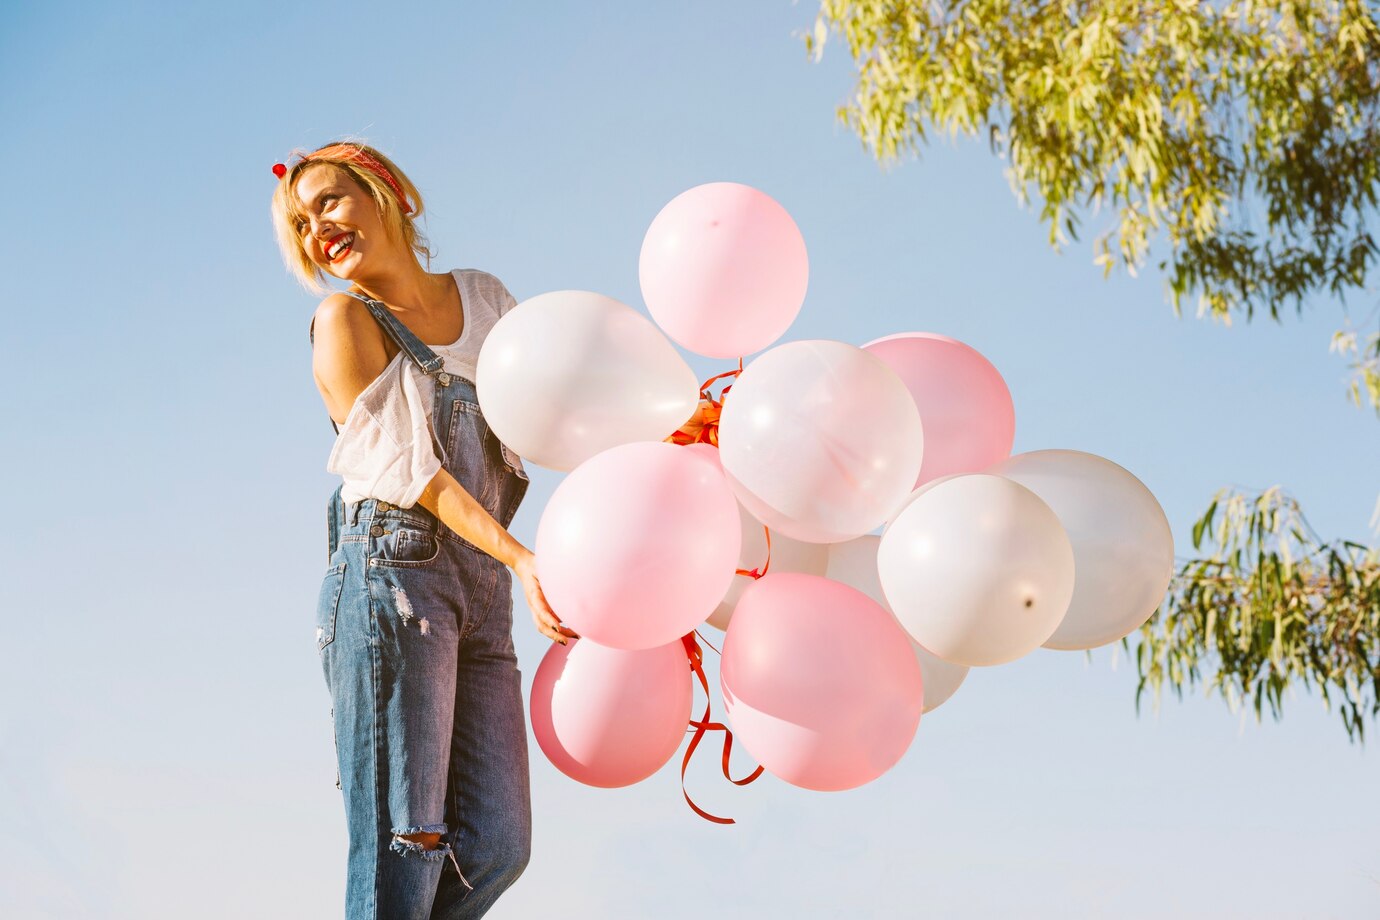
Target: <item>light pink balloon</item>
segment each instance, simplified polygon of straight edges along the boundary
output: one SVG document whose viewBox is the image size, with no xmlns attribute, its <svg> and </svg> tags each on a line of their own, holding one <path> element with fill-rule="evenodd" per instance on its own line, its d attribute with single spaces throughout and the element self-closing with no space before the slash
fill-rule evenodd
<svg viewBox="0 0 1380 920">
<path fill-rule="evenodd" d="M 721 689 L 734 735 L 765 768 L 790 784 L 822 791 L 849 789 L 872 781 L 894 765 L 911 745 L 923 708 L 922 675 L 909 643 L 891 615 L 863 592 L 829 579 L 801 573 L 781 573 L 764 576 L 742 594 L 725 635 L 721 665 Z"/>
<path fill-rule="evenodd" d="M 857 346 L 830 340 L 796 340 L 775 347 L 748 363 L 725 399 L 718 432 L 721 463 L 737 497 L 751 514 L 775 531 L 804 542 L 829 543 L 851 539 L 876 528 L 909 493 L 920 468 L 926 439 L 916 406 L 901 378 L 880 359 Z"/>
<path fill-rule="evenodd" d="M 703 442 L 696 442 L 684 445 L 681 445 L 681 449 L 700 457 L 713 465 L 722 472 L 722 466 L 718 454 L 718 449 L 714 445 Z"/>
<path fill-rule="evenodd" d="M 641 289 L 650 314 L 670 338 L 690 350 L 709 357 L 735 358 L 761 351 L 778 339 L 798 316 L 808 285 L 808 261 L 804 240 L 792 218 L 778 202 L 755 188 L 730 181 L 700 185 L 678 195 L 660 211 L 650 226 L 642 244 L 639 269 Z"/>
<path fill-rule="evenodd" d="M 960 341 L 934 333 L 912 332 L 887 336 L 864 345 L 863 349 L 880 358 L 901 377 L 919 409 L 925 435 L 924 458 L 915 486 L 944 475 L 979 471 L 1010 456 L 1016 426 L 1011 394 L 1001 374 L 982 354 Z"/>
<path fill-rule="evenodd" d="M 737 502 L 721 470 L 701 453 L 663 442 L 632 442 L 603 451 L 576 467 L 558 486 L 547 505 L 537 528 L 536 553 L 538 573 L 545 597 L 558 617 L 578 634 L 605 646 L 624 649 L 650 648 L 676 640 L 704 621 L 725 593 L 734 576 L 741 541 Z"/>
<path fill-rule="evenodd" d="M 535 674 L 530 699 L 532 730 L 543 753 L 563 774 L 593 787 L 619 787 L 636 783 L 653 774 L 672 757 L 684 738 L 692 702 L 692 678 L 685 649 L 679 639 L 658 648 L 631 650 L 609 649 L 586 639 L 572 640 L 568 646 L 552 643 Z"/>
</svg>

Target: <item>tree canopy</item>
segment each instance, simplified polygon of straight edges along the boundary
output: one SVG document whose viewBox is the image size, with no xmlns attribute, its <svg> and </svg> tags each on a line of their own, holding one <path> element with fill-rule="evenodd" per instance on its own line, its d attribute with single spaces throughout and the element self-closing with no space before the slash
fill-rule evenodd
<svg viewBox="0 0 1380 920">
<path fill-rule="evenodd" d="M 1084 225 L 1101 219 L 1092 246 L 1105 275 L 1120 267 L 1134 275 L 1154 258 L 1176 315 L 1186 297 L 1197 297 L 1197 314 L 1226 322 L 1262 312 L 1278 321 L 1286 307 L 1365 294 L 1379 251 L 1370 231 L 1380 191 L 1380 22 L 1364 0 L 1059 0 L 1025 3 L 1000 0 L 823 0 L 805 49 L 818 60 L 831 34 L 842 36 L 857 68 L 856 91 L 837 114 L 882 163 L 920 152 L 932 132 L 983 137 L 1008 164 L 1007 176 L 1022 205 L 1034 199 L 1056 249 L 1076 240 Z M 1329 706 L 1335 699 L 1349 736 L 1363 738 L 1364 717 L 1380 714 L 1380 551 L 1349 542 L 1326 543 L 1309 528 L 1296 501 L 1276 487 L 1254 496 L 1222 490 L 1194 528 L 1194 549 L 1209 554 L 1183 563 L 1165 601 L 1138 637 L 1139 691 L 1203 683 L 1235 705 L 1245 701 L 1278 717 L 1291 682 L 1318 687 Z M 1352 401 L 1380 410 L 1380 332 L 1343 328 L 1330 347 L 1350 360 Z"/>
<path fill-rule="evenodd" d="M 842 35 L 857 66 L 857 90 L 838 115 L 882 162 L 917 153 L 932 131 L 984 136 L 1009 163 L 1008 178 L 1022 203 L 1036 196 L 1053 245 L 1062 246 L 1105 209 L 1109 214 L 1094 240 L 1095 261 L 1109 274 L 1118 264 L 1133 274 L 1144 266 L 1157 239 L 1165 250 L 1159 262 L 1176 313 L 1184 297 L 1196 293 L 1199 311 L 1229 322 L 1233 314 L 1266 310 L 1274 319 L 1290 303 L 1300 310 L 1312 294 L 1348 295 L 1363 292 L 1379 251 L 1366 221 L 1374 218 L 1380 184 L 1380 27 L 1369 4 L 1360 0 L 1236 0 L 1212 4 L 1187 0 L 1069 0 L 1028 3 L 995 0 L 824 0 L 806 48 L 818 58 L 831 32 Z M 1355 330 L 1343 330 L 1334 348 L 1355 355 L 1353 400 L 1365 399 L 1380 413 L 1380 333 L 1357 342 Z"/>
</svg>

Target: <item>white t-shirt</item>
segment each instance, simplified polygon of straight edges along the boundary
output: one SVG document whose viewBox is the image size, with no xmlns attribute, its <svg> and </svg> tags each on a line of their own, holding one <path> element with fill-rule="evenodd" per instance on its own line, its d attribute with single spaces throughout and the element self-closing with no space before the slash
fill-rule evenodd
<svg viewBox="0 0 1380 920">
<path fill-rule="evenodd" d="M 325 468 L 343 477 L 342 502 L 352 502 L 372 498 L 410 509 L 442 465 L 431 440 L 431 418 L 436 384 L 402 349 L 356 399 L 340 429 Z M 474 382 L 479 351 L 494 323 L 517 303 L 514 297 L 497 277 L 473 268 L 453 271 L 461 296 L 464 317 L 461 337 L 451 345 L 427 345 L 441 358 L 446 372 Z"/>
</svg>

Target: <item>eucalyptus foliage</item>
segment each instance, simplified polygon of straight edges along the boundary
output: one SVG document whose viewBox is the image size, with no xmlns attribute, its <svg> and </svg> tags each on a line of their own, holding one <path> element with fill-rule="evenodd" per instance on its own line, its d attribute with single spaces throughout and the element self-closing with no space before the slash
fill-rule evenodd
<svg viewBox="0 0 1380 920">
<path fill-rule="evenodd" d="M 857 67 L 857 89 L 837 114 L 883 164 L 920 151 L 931 131 L 981 136 L 1008 162 L 1007 176 L 1022 205 L 1035 197 L 1055 249 L 1075 240 L 1084 221 L 1102 219 L 1092 250 L 1105 275 L 1120 266 L 1134 276 L 1156 252 L 1176 316 L 1186 295 L 1196 295 L 1199 313 L 1222 321 L 1266 311 L 1275 321 L 1290 302 L 1299 312 L 1312 295 L 1345 296 L 1365 291 L 1380 251 L 1368 228 L 1380 191 L 1380 21 L 1366 0 L 1060 0 L 1025 3 L 997 0 L 824 0 L 805 48 L 818 60 L 831 33 L 842 36 Z M 1194 549 L 1209 554 L 1184 563 L 1136 647 L 1141 694 L 1202 685 L 1229 701 L 1280 717 L 1289 686 L 1315 687 L 1329 706 L 1336 704 L 1350 738 L 1363 739 L 1365 717 L 1380 714 L 1380 552 L 1349 541 L 1325 543 L 1309 528 L 1296 502 L 1275 487 L 1253 498 L 1223 490 L 1193 528 Z M 1380 332 L 1335 334 L 1330 348 L 1350 360 L 1352 401 L 1380 409 Z"/>
<path fill-rule="evenodd" d="M 1133 274 L 1146 263 L 1156 237 L 1169 244 L 1161 268 L 1176 315 L 1186 294 L 1197 294 L 1198 312 L 1229 323 L 1233 313 L 1267 310 L 1275 320 L 1290 301 L 1301 311 L 1309 294 L 1362 292 L 1380 250 L 1367 227 L 1380 193 L 1380 28 L 1373 5 L 1362 0 L 1063 0 L 1028 3 L 992 0 L 824 0 L 806 47 L 818 59 L 831 32 L 842 34 L 858 69 L 856 92 L 838 115 L 883 163 L 919 149 L 931 131 L 984 136 L 1009 161 L 1008 179 L 1023 204 L 1035 193 L 1053 246 L 1065 244 L 1088 218 L 1108 212 L 1092 247 L 1106 274 L 1119 264 Z M 1357 364 L 1353 398 L 1364 392 L 1380 412 L 1380 373 L 1373 362 Z"/>
<path fill-rule="evenodd" d="M 1363 399 L 1369 401 L 1380 416 L 1380 333 L 1370 333 L 1364 346 L 1358 345 L 1356 332 L 1348 330 L 1340 330 L 1334 334 L 1330 347 L 1332 351 L 1351 356 L 1350 367 L 1353 373 L 1349 388 L 1350 397 L 1355 406 L 1362 407 Z"/>
<path fill-rule="evenodd" d="M 1192 530 L 1194 551 L 1211 548 L 1207 556 L 1186 562 L 1174 578 L 1168 597 L 1153 619 L 1142 628 L 1135 654 L 1140 675 L 1137 708 L 1146 689 L 1158 694 L 1166 683 L 1181 697 L 1184 688 L 1200 684 L 1224 697 L 1233 708 L 1244 703 L 1252 705 L 1258 720 L 1267 705 L 1274 718 L 1281 717 L 1286 689 L 1294 682 L 1316 687 L 1329 707 L 1335 702 L 1349 737 L 1364 738 L 1364 717 L 1380 714 L 1380 551 L 1349 541 L 1323 542 L 1307 523 L 1296 500 L 1274 487 L 1252 498 L 1227 489 L 1219 492 Z"/>
</svg>

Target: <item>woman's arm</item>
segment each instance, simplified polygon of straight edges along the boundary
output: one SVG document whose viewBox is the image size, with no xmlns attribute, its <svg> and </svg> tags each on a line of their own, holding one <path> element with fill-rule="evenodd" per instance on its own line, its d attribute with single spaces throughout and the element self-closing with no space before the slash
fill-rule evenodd
<svg viewBox="0 0 1380 920">
<path fill-rule="evenodd" d="M 546 600 L 536 573 L 535 556 L 494 519 L 482 505 L 443 467 L 432 477 L 417 502 L 446 524 L 452 531 L 514 570 L 521 582 L 538 631 L 556 641 L 566 645 L 568 638 L 578 638 L 577 634 L 563 626 Z"/>
<path fill-rule="evenodd" d="M 443 466 L 427 485 L 418 500 L 419 504 L 438 518 L 458 535 L 514 570 L 521 561 L 532 553 L 514 538 Z"/>
</svg>

